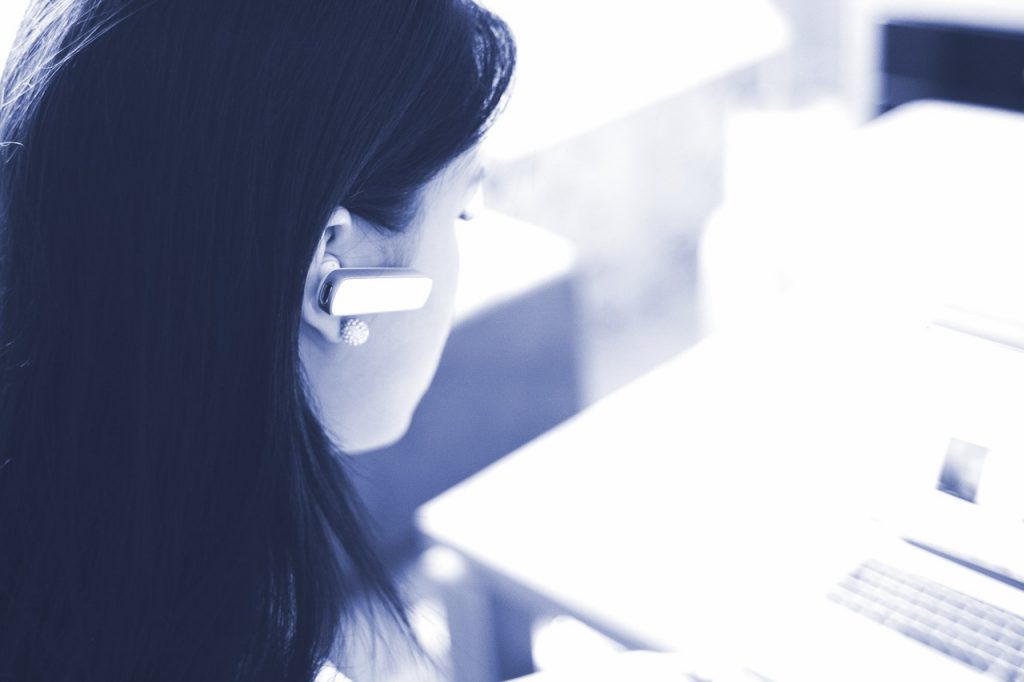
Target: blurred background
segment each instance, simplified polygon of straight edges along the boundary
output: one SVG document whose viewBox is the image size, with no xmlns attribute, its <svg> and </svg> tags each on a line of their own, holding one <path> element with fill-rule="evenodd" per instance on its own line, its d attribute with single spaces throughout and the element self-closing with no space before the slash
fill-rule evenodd
<svg viewBox="0 0 1024 682">
<path fill-rule="evenodd" d="M 429 596 L 433 564 L 421 554 L 428 545 L 408 523 L 413 509 L 714 333 L 751 323 L 780 296 L 802 296 L 813 310 L 886 308 L 903 318 L 926 319 L 953 300 L 1021 320 L 1016 298 L 1020 213 L 1019 116 L 1024 109 L 1024 6 L 1012 1 L 759 0 L 588 2 L 581 0 L 491 0 L 485 3 L 510 23 L 517 37 L 521 61 L 509 106 L 484 144 L 488 167 L 481 216 L 463 238 L 465 308 L 434 386 L 404 444 L 365 459 L 367 495 L 411 580 Z M 625 647 L 565 614 L 512 613 L 516 607 L 501 603 L 489 612 L 496 635 L 514 649 L 526 628 L 503 627 L 501 619 L 529 619 L 531 660 L 503 664 L 499 679 Z M 423 596 L 420 613 L 443 661 L 455 646 L 447 636 L 444 601 Z M 424 679 L 425 670 L 394 665 L 390 679 Z M 912 119 L 884 119 L 915 107 Z"/>
<path fill-rule="evenodd" d="M 488 172 L 474 222 L 459 227 L 463 269 L 456 325 L 437 376 L 404 441 L 389 449 L 356 458 L 353 467 L 380 536 L 381 549 L 409 591 L 417 629 L 442 668 L 423 667 L 397 639 L 354 641 L 345 671 L 359 682 L 462 679 L 453 669 L 448 609 L 437 588 L 466 569 L 432 548 L 416 525 L 415 510 L 714 333 L 751 323 L 779 296 L 801 295 L 814 307 L 898 305 L 903 313 L 926 317 L 951 300 L 981 302 L 1013 317 L 1020 207 L 1020 165 L 1018 112 L 1024 111 L 1024 5 L 1008 0 L 638 0 L 626 4 L 577 0 L 488 0 L 484 3 L 509 22 L 518 40 L 519 68 L 507 109 L 483 145 Z M 565 614 L 498 614 L 493 625 L 500 641 L 503 619 L 529 619 L 531 661 L 504 668 L 504 678 L 626 647 Z M 9 46 L 23 3 L 7 1 L 0 7 L 0 40 Z M 937 209 L 937 196 L 961 199 Z M 913 109 L 916 117 L 901 125 L 898 116 Z"/>
<path fill-rule="evenodd" d="M 487 2 L 512 25 L 520 48 L 520 67 L 508 108 L 484 145 L 489 161 L 483 201 L 503 253 L 494 256 L 511 291 L 501 304 L 478 311 L 459 327 L 411 440 L 397 449 L 388 477 L 385 459 L 363 461 L 385 480 L 405 479 L 408 491 L 439 475 L 410 505 L 454 483 L 713 334 L 754 321 L 780 296 L 801 295 L 812 309 L 888 307 L 903 317 L 926 319 L 952 300 L 1021 320 L 1016 298 L 1021 224 L 1018 154 L 1022 129 L 1015 119 L 1024 108 L 1024 5 L 998 1 L 762 0 L 587 2 L 580 0 Z M 543 669 L 625 647 L 565 614 L 549 613 L 530 621 L 532 664 Z M 425 600 L 421 606 L 443 657 L 453 645 L 444 635 L 444 603 Z M 459 421 L 472 436 L 436 435 L 437 425 Z M 465 251 L 466 288 L 473 287 L 474 255 Z M 498 623 L 495 636 L 514 641 L 516 629 Z M 883 119 L 917 106 L 914 120 Z M 512 662 L 498 678 L 528 671 Z M 929 109 L 935 102 L 981 109 Z M 507 619 L 510 606 L 498 605 L 490 614 Z"/>
</svg>

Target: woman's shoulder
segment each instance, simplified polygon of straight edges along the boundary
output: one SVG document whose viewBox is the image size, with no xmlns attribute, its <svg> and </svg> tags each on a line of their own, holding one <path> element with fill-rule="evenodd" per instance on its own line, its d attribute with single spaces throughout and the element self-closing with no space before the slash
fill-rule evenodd
<svg viewBox="0 0 1024 682">
<path fill-rule="evenodd" d="M 337 670 L 334 665 L 328 662 L 320 670 L 315 678 L 314 682 L 353 682 L 348 678 Z"/>
</svg>

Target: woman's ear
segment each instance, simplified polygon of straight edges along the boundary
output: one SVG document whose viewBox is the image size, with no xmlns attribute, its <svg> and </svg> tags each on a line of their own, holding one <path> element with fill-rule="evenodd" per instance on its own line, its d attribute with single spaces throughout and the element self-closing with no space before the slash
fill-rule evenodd
<svg viewBox="0 0 1024 682">
<path fill-rule="evenodd" d="M 337 343 L 342 339 L 339 320 L 321 309 L 318 303 L 321 283 L 326 275 L 343 265 L 367 267 L 367 261 L 375 260 L 368 249 L 364 226 L 356 223 L 348 210 L 338 205 L 331 214 L 323 231 L 307 273 L 302 306 L 302 319 L 310 332 L 322 341 Z"/>
</svg>

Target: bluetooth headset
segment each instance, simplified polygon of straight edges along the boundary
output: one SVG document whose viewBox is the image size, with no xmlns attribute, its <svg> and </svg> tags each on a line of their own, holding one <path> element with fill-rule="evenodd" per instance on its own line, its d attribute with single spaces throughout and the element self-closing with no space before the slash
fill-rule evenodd
<svg viewBox="0 0 1024 682">
<path fill-rule="evenodd" d="M 432 288 L 432 279 L 415 269 L 394 267 L 376 268 L 348 268 L 339 266 L 330 271 L 321 281 L 317 298 L 320 308 L 330 315 L 345 318 L 342 328 L 342 340 L 350 345 L 356 346 L 366 342 L 370 330 L 364 321 L 355 316 L 362 315 L 416 310 L 422 308 L 428 299 Z"/>
</svg>

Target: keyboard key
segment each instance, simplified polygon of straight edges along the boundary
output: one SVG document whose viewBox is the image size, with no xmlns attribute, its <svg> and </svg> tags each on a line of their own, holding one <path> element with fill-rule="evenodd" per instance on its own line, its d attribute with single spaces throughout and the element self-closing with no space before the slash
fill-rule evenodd
<svg viewBox="0 0 1024 682">
<path fill-rule="evenodd" d="M 979 633 L 993 641 L 998 641 L 1001 632 L 1001 628 L 986 622 L 983 622 L 980 626 Z"/>
<path fill-rule="evenodd" d="M 869 603 L 859 612 L 875 621 L 881 622 L 885 620 L 891 612 L 890 608 L 883 604 L 877 603 Z"/>
<path fill-rule="evenodd" d="M 1008 665 L 1014 668 L 1019 668 L 1024 665 L 1024 656 L 1015 651 L 1011 651 L 1002 655 L 1002 659 Z"/>
<path fill-rule="evenodd" d="M 1000 658 L 1003 653 L 1003 647 L 994 642 L 988 641 L 981 643 L 977 649 L 987 654 L 993 658 Z"/>
<path fill-rule="evenodd" d="M 1020 637 L 1014 633 L 1012 629 L 1004 627 L 999 633 L 998 641 L 1008 647 L 1015 648 L 1015 644 L 1021 641 Z"/>
<path fill-rule="evenodd" d="M 928 639 L 924 643 L 937 650 L 943 653 L 950 654 L 954 651 L 969 649 L 967 646 L 955 639 L 941 633 L 931 633 Z"/>
<path fill-rule="evenodd" d="M 972 615 L 983 620 L 987 612 L 985 605 L 979 602 L 973 600 L 965 603 L 963 609 Z"/>
<path fill-rule="evenodd" d="M 1005 682 L 1015 682 L 1018 678 L 1018 669 L 1007 665 L 1002 662 L 995 662 L 986 672 L 991 676 L 998 680 Z"/>
<path fill-rule="evenodd" d="M 973 631 L 977 631 L 981 624 L 980 619 L 966 611 L 962 610 L 954 615 L 953 617 L 956 623 Z"/>
<path fill-rule="evenodd" d="M 970 664 L 980 671 L 986 671 L 988 668 L 994 660 L 991 656 L 977 650 L 970 652 L 971 658 Z"/>
<path fill-rule="evenodd" d="M 915 621 L 911 621 L 904 627 L 903 634 L 918 641 L 923 642 L 927 640 L 928 631 Z"/>
<path fill-rule="evenodd" d="M 905 614 L 899 611 L 892 611 L 885 621 L 886 626 L 898 631 L 903 632 L 911 621 Z"/>
<path fill-rule="evenodd" d="M 851 595 L 855 595 L 860 593 L 858 582 L 851 580 L 841 582 L 837 585 L 838 591 Z"/>
<path fill-rule="evenodd" d="M 946 646 L 938 650 L 956 659 L 971 665 L 973 660 L 973 655 L 970 649 L 954 644 L 947 644 Z"/>
<path fill-rule="evenodd" d="M 977 648 L 984 640 L 981 636 L 970 630 L 963 630 L 958 633 L 959 637 L 958 638 L 971 648 Z"/>
<path fill-rule="evenodd" d="M 946 627 L 955 627 L 958 611 L 949 604 L 944 602 L 943 601 L 935 612 L 943 621 L 946 625 Z"/>
</svg>

